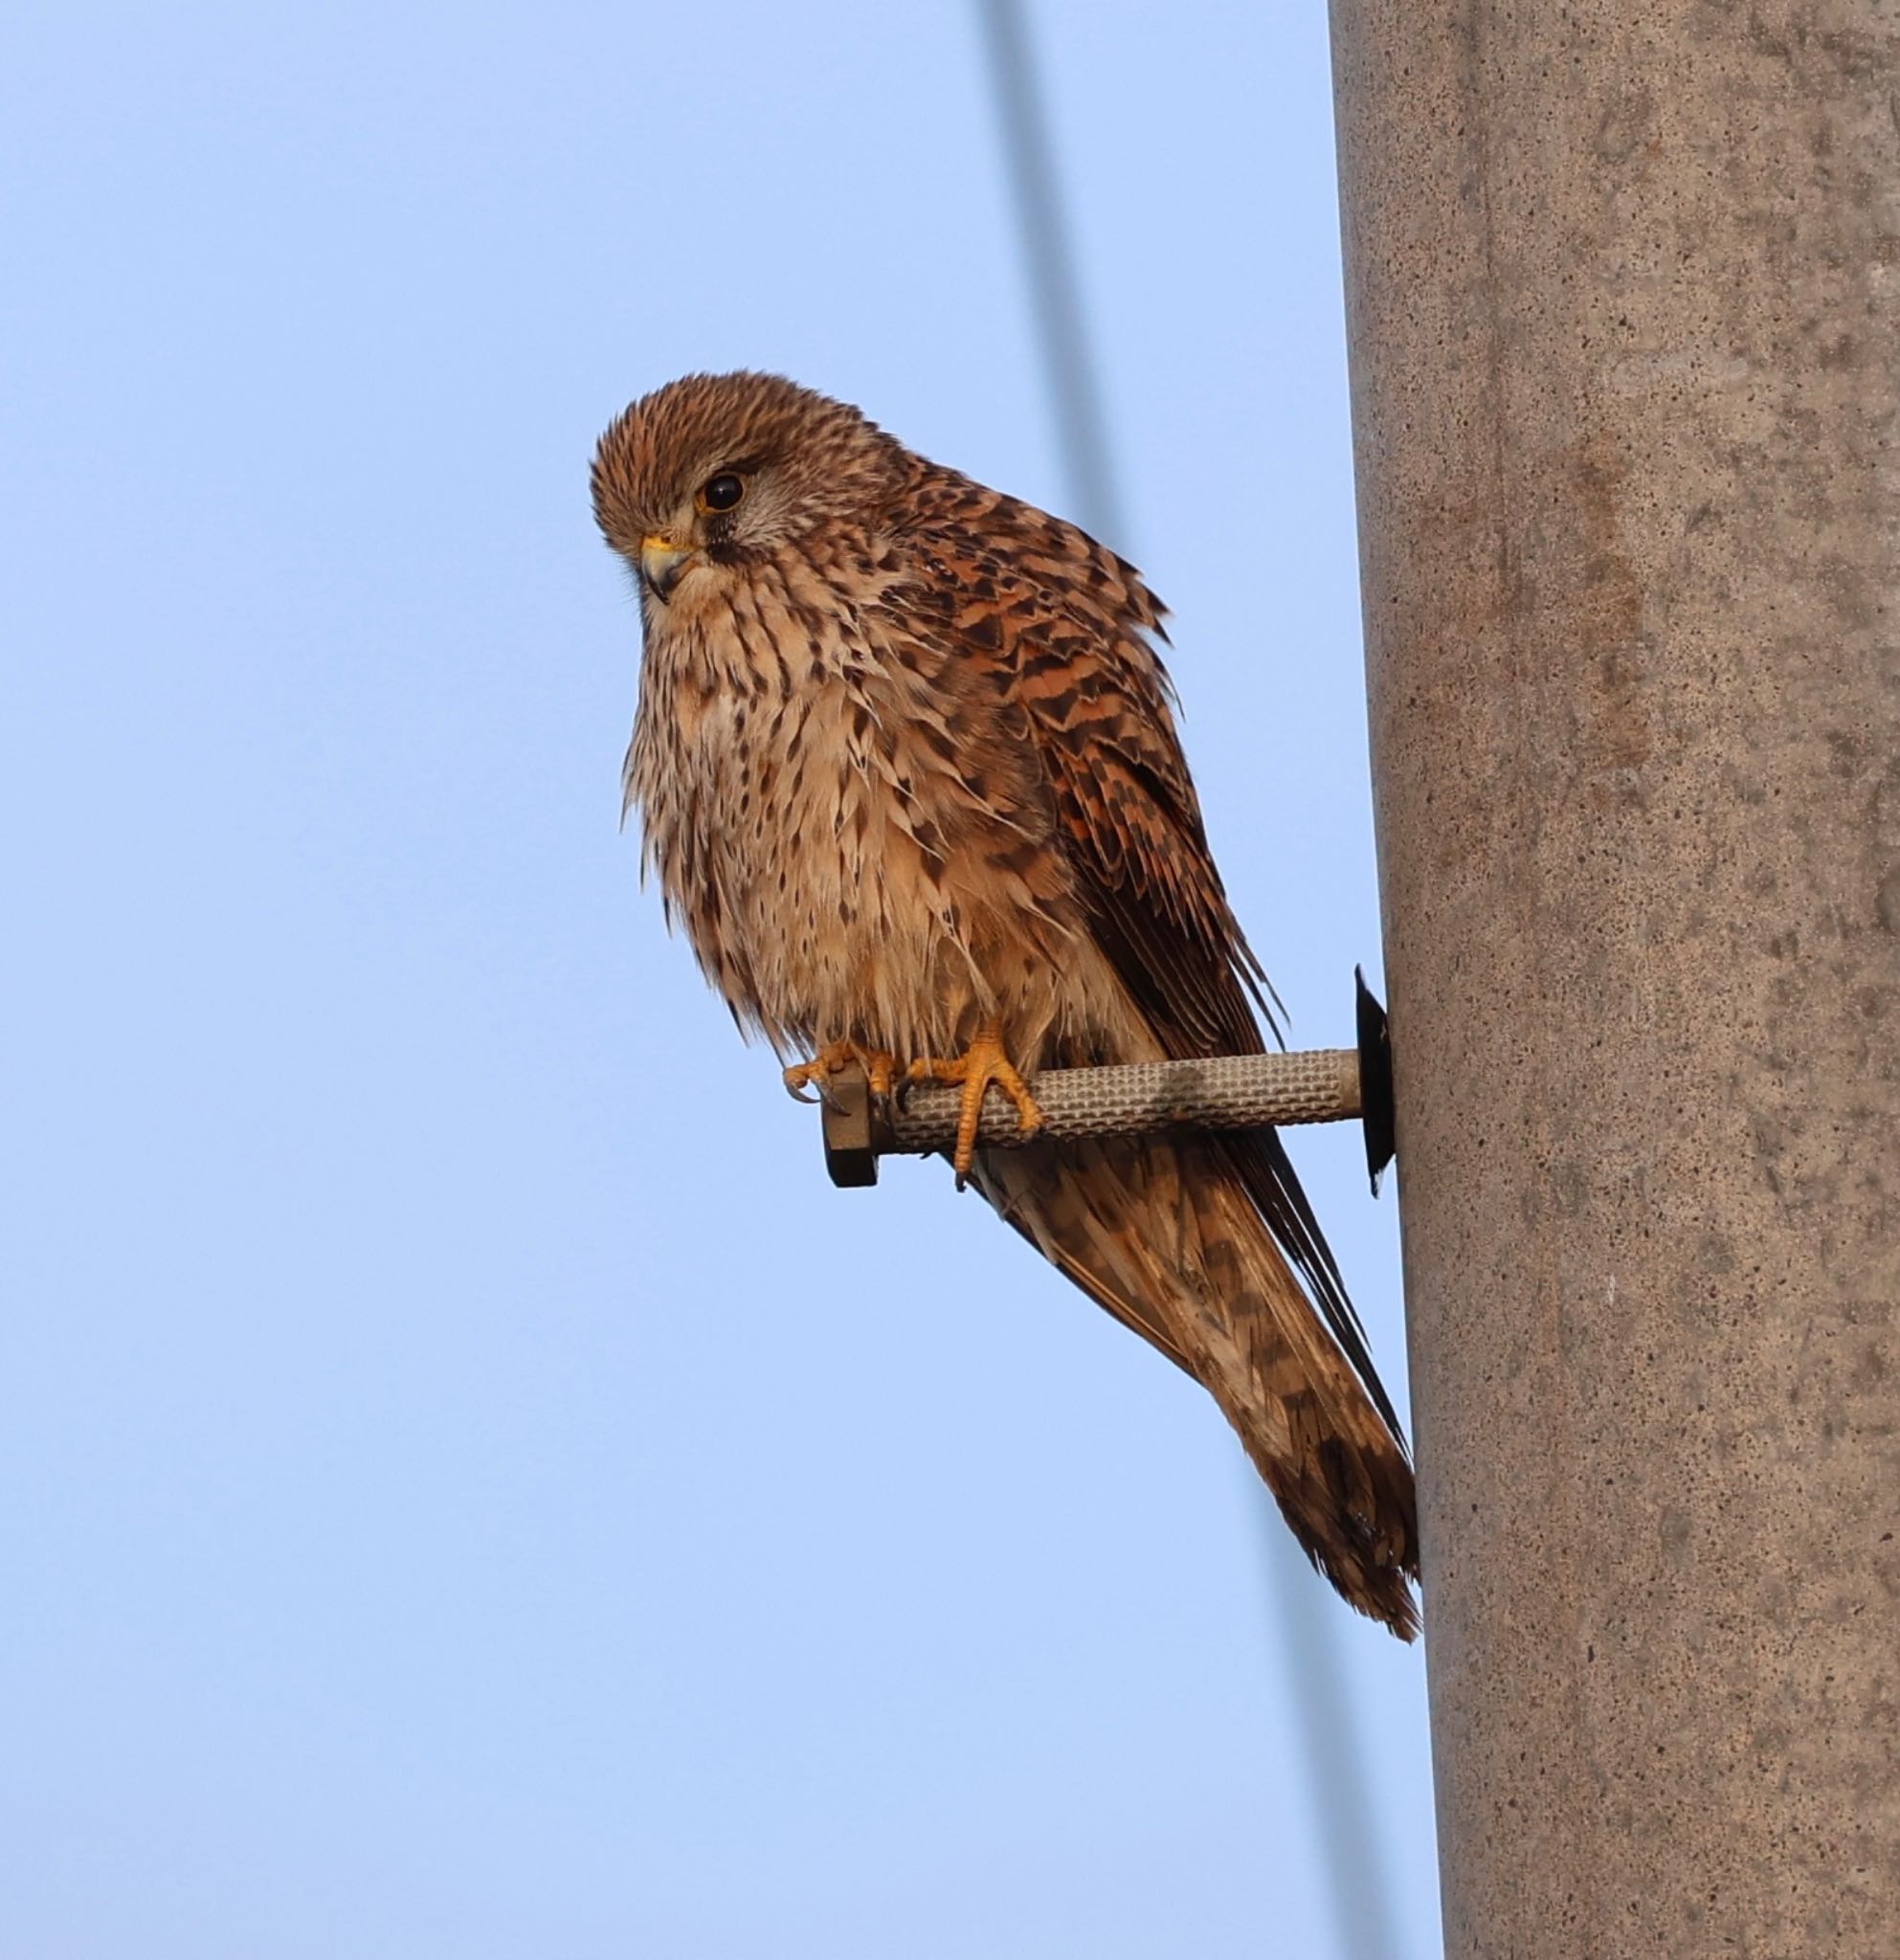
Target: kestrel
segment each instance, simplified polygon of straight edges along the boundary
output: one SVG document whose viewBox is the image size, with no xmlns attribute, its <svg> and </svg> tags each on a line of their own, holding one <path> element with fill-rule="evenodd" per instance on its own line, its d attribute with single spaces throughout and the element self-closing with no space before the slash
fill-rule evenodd
<svg viewBox="0 0 1900 1960">
<path fill-rule="evenodd" d="M 1324 1236 L 1273 1131 L 972 1148 L 976 1109 L 995 1082 L 1033 1125 L 1038 1069 L 1260 1051 L 1263 971 L 1240 931 L 1213 860 L 1171 710 L 1159 605 L 1132 567 L 1074 526 L 914 455 L 855 409 L 764 373 L 683 378 L 634 403 L 604 434 L 592 466 L 594 511 L 609 544 L 638 572 L 645 651 L 625 786 L 667 908 L 742 1026 L 763 1032 L 800 1086 L 856 1058 L 883 1094 L 928 1077 L 965 1083 L 956 1172 L 1097 1303 L 1204 1385 L 1232 1423 L 1307 1554 L 1351 1604 L 1408 1639 L 1416 1631 L 1417 1525 L 1412 1473 L 1398 1426 Z"/>
</svg>

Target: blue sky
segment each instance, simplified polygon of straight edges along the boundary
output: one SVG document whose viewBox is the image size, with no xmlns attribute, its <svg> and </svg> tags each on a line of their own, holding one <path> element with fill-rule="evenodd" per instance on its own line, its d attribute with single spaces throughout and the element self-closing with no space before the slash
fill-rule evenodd
<svg viewBox="0 0 1900 1960">
<path fill-rule="evenodd" d="M 15 8 L 2 58 L 0 529 L 11 710 L 0 724 L 9 907 L 0 1392 L 0 1827 L 11 1849 L 0 1944 L 30 1955 L 986 1955 L 1333 1954 L 1261 1500 L 1213 1404 L 1039 1263 L 938 1166 L 893 1165 L 875 1193 L 831 1191 L 812 1126 L 665 934 L 615 817 L 637 676 L 637 612 L 587 511 L 590 447 L 626 399 L 686 368 L 764 365 L 851 398 L 926 453 L 1059 510 L 1066 491 L 1040 383 L 974 22 L 967 7 L 718 6 Z M 1034 9 L 1137 557 L 1172 608 L 1187 742 L 1229 887 L 1308 1046 L 1349 1039 L 1352 965 L 1377 961 L 1324 13 L 1315 6 L 1042 4 Z M 1437 1951 L 1421 1659 L 1323 1600 L 1375 1770 L 1379 1852 L 1416 1955 Z M 1294 1141 L 1395 1390 L 1404 1387 L 1393 1201 L 1372 1204 L 1347 1130 Z"/>
</svg>

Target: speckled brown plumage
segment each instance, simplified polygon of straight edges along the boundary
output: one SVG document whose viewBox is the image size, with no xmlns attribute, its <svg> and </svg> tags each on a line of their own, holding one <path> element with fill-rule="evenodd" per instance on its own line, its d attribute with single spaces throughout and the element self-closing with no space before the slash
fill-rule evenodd
<svg viewBox="0 0 1900 1960">
<path fill-rule="evenodd" d="M 913 455 L 853 410 L 772 376 L 690 376 L 633 404 L 603 436 L 593 465 L 594 510 L 609 543 L 642 573 L 645 660 L 625 787 L 668 908 L 736 1015 L 787 1057 L 842 1040 L 907 1061 L 958 1055 L 989 1025 L 1022 1068 L 1253 1051 L 1262 1041 L 1247 994 L 1262 983 L 1209 853 L 1157 654 L 1161 610 L 1130 566 L 1071 525 Z M 1416 1522 L 1410 1463 L 1332 1259 L 1278 1139 L 1270 1133 L 979 1151 L 972 1175 L 993 1206 L 1097 1301 L 1205 1385 L 1232 1422 L 1301 1543 L 1349 1601 L 1408 1638 L 1415 1630 Z"/>
</svg>

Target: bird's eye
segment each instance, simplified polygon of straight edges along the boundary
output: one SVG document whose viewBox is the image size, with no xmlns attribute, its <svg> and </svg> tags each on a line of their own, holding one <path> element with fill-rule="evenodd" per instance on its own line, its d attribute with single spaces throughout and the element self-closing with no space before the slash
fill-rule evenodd
<svg viewBox="0 0 1900 1960">
<path fill-rule="evenodd" d="M 718 513 L 728 511 L 740 502 L 745 493 L 745 482 L 741 477 L 731 472 L 722 472 L 706 481 L 698 492 L 697 502 L 702 512 Z"/>
</svg>

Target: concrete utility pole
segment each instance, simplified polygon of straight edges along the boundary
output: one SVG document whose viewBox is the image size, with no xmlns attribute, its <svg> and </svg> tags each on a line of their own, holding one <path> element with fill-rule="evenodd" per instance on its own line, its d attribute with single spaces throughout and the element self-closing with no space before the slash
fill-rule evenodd
<svg viewBox="0 0 1900 1960">
<path fill-rule="evenodd" d="M 1900 13 L 1889 0 L 1332 0 L 1368 650 L 1424 1533 L 1427 1622 L 1448 1950 L 1453 1956 L 1885 1955 L 1900 1952 Z"/>
</svg>

